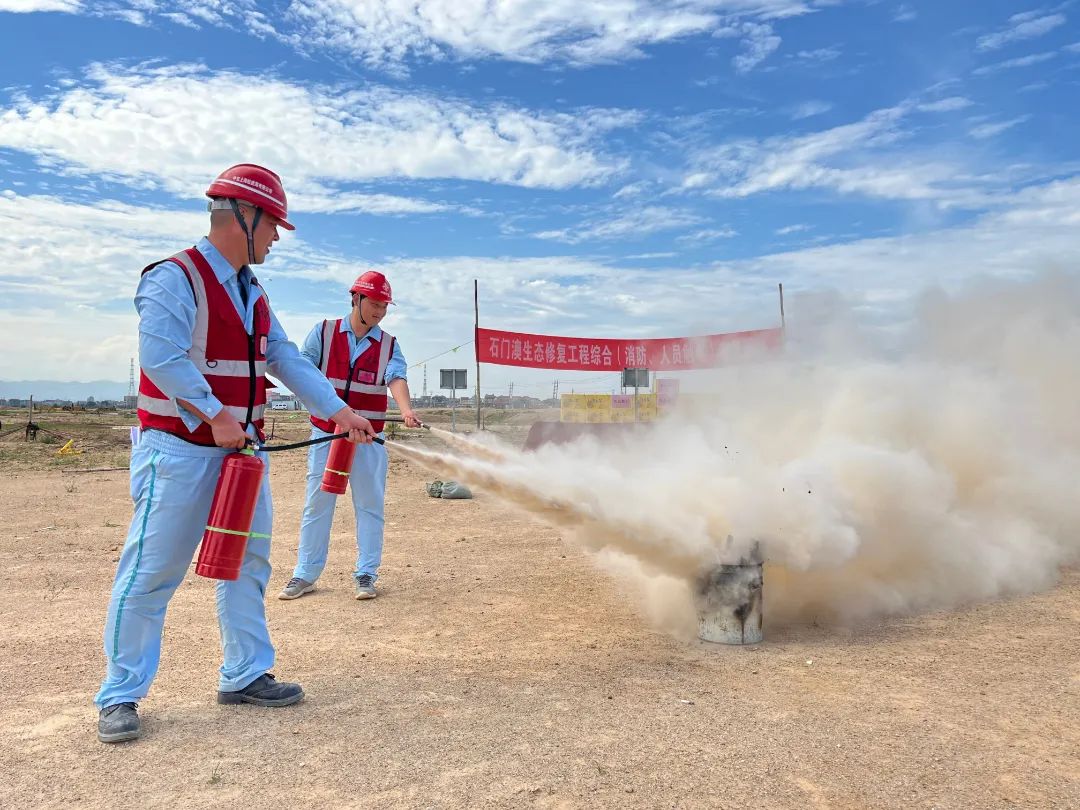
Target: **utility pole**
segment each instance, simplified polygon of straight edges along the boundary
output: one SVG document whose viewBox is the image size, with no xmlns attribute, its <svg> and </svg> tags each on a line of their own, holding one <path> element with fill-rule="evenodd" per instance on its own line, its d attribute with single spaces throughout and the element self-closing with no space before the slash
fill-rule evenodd
<svg viewBox="0 0 1080 810">
<path fill-rule="evenodd" d="M 129 387 L 127 393 L 129 397 L 133 397 L 136 395 L 135 384 L 135 361 L 133 356 L 130 360 L 129 375 Z"/>
<path fill-rule="evenodd" d="M 553 384 L 553 390 L 552 399 L 557 402 L 558 401 L 559 381 L 556 379 Z"/>
<path fill-rule="evenodd" d="M 508 400 L 507 407 L 513 409 L 513 391 L 514 385 L 512 381 L 509 384 Z"/>
<path fill-rule="evenodd" d="M 423 365 L 423 389 L 422 397 L 425 401 L 427 397 L 427 367 L 425 362 Z"/>
</svg>

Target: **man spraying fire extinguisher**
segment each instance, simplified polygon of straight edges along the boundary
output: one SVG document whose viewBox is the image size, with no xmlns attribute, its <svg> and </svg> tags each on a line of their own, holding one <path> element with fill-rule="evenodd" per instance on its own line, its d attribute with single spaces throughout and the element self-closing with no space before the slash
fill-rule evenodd
<svg viewBox="0 0 1080 810">
<path fill-rule="evenodd" d="M 406 364 L 397 340 L 379 327 L 393 301 L 391 286 L 383 274 L 369 270 L 358 277 L 350 289 L 351 311 L 347 317 L 322 321 L 314 326 L 305 341 L 301 352 L 330 379 L 340 397 L 358 414 L 370 419 L 375 430 L 381 432 L 389 394 L 393 396 L 407 427 L 422 426 L 412 409 L 406 374 Z M 357 561 L 353 573 L 356 600 L 376 598 L 375 583 L 382 557 L 387 456 L 385 448 L 377 443 L 356 447 L 350 470 L 334 469 L 343 465 L 327 464 L 345 448 L 331 448 L 326 443 L 313 445 L 309 450 L 306 501 L 302 517 L 297 566 L 278 598 L 290 601 L 311 592 L 326 563 L 336 496 L 351 488 L 356 524 Z M 333 424 L 312 414 L 312 438 L 322 437 L 333 431 Z"/>
<path fill-rule="evenodd" d="M 221 470 L 230 450 L 261 440 L 268 371 L 284 382 L 318 417 L 332 418 L 354 443 L 369 444 L 376 433 L 368 420 L 353 413 L 324 377 L 304 359 L 278 323 L 250 266 L 263 263 L 281 228 L 290 230 L 285 193 L 278 175 L 252 163 L 227 168 L 208 188 L 210 233 L 195 246 L 144 269 L 134 301 L 139 315 L 140 381 L 138 399 L 139 431 L 129 467 L 135 511 L 113 584 L 104 637 L 107 672 L 97 696 L 99 740 L 109 743 L 135 739 L 142 731 L 136 706 L 147 694 L 158 667 L 166 605 L 188 571 L 206 524 Z M 269 558 L 272 509 L 268 475 L 263 475 L 237 579 L 217 582 L 216 598 L 224 660 L 220 669 L 217 702 L 275 707 L 294 704 L 305 696 L 300 684 L 278 682 L 270 672 L 275 656 L 265 621 L 264 594 L 271 573 Z"/>
</svg>

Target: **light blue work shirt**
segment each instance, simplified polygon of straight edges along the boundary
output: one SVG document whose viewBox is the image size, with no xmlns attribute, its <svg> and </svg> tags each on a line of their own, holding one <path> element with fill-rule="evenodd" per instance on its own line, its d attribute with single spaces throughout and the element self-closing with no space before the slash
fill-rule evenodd
<svg viewBox="0 0 1080 810">
<path fill-rule="evenodd" d="M 347 315 L 340 320 L 339 332 L 347 333 L 350 350 L 350 365 L 377 340 L 381 341 L 384 333 L 380 326 L 373 326 L 364 337 L 358 339 L 351 325 L 350 317 Z M 323 322 L 318 322 L 309 332 L 300 351 L 317 368 L 321 362 L 323 349 L 322 342 Z M 400 348 L 400 343 L 395 339 L 391 356 L 388 361 L 385 378 L 387 384 L 396 379 L 407 380 L 407 365 Z"/>
<path fill-rule="evenodd" d="M 168 398 L 186 400 L 210 418 L 217 416 L 223 405 L 212 393 L 210 385 L 188 357 L 195 325 L 196 309 L 194 294 L 184 270 L 167 260 L 141 276 L 134 304 L 139 315 L 139 352 L 141 369 Z M 329 418 L 345 406 L 325 376 L 307 362 L 287 336 L 271 310 L 266 355 L 268 372 L 280 380 L 319 418 Z M 251 286 L 252 272 L 246 264 L 238 273 L 205 236 L 196 246 L 228 293 L 248 332 L 252 333 L 255 302 L 263 295 L 261 288 Z M 176 413 L 193 432 L 202 422 L 198 417 L 178 404 Z M 241 287 L 247 298 L 246 308 L 242 303 Z"/>
</svg>

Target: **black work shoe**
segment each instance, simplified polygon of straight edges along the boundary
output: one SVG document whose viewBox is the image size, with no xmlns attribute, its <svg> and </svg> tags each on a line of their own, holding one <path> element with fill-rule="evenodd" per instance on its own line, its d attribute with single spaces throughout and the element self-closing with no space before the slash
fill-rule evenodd
<svg viewBox="0 0 1080 810">
<path fill-rule="evenodd" d="M 304 698 L 303 688 L 298 684 L 284 682 L 278 683 L 272 673 L 265 673 L 243 689 L 235 691 L 218 691 L 217 703 L 228 705 L 246 703 L 260 706 L 277 707 L 290 705 L 298 702 Z"/>
<path fill-rule="evenodd" d="M 137 712 L 137 704 L 133 702 L 125 702 L 105 707 L 99 712 L 98 729 L 98 737 L 101 742 L 108 743 L 114 743 L 137 739 L 141 732 L 141 722 Z"/>
</svg>

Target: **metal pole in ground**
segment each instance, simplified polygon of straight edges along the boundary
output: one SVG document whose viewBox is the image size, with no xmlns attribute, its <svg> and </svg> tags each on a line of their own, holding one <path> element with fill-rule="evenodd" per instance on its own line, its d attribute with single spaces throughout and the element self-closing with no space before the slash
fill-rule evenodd
<svg viewBox="0 0 1080 810">
<path fill-rule="evenodd" d="M 481 416 L 481 406 L 479 340 L 478 294 L 478 281 L 474 278 L 474 351 L 476 358 L 476 364 L 477 368 L 475 389 L 476 401 L 476 427 L 478 432 L 482 429 Z"/>
</svg>

